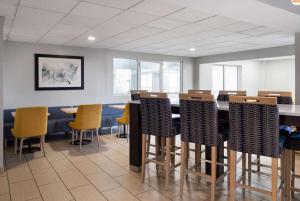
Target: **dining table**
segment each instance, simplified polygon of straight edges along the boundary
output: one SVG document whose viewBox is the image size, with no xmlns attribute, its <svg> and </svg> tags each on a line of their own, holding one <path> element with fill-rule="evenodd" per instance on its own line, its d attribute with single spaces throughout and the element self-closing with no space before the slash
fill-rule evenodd
<svg viewBox="0 0 300 201">
<path fill-rule="evenodd" d="M 137 172 L 141 170 L 142 158 L 142 135 L 141 114 L 140 101 L 132 101 L 128 103 L 130 104 L 130 109 L 129 113 L 130 117 L 130 135 L 129 154 L 130 170 Z M 279 110 L 279 118 L 280 124 L 292 125 L 300 128 L 300 105 L 292 105 L 278 104 Z M 216 101 L 218 110 L 218 120 L 225 121 L 229 121 L 229 102 L 223 101 Z M 179 100 L 171 100 L 171 106 L 172 114 L 180 114 L 180 109 Z M 217 157 L 218 162 L 223 163 L 224 161 L 224 146 L 218 146 L 217 151 L 218 156 Z M 217 176 L 223 175 L 224 171 L 224 166 L 217 166 Z M 205 152 L 205 157 L 208 161 L 211 155 L 210 150 L 207 146 Z M 205 170 L 207 174 L 210 174 L 210 163 L 205 163 Z"/>
</svg>

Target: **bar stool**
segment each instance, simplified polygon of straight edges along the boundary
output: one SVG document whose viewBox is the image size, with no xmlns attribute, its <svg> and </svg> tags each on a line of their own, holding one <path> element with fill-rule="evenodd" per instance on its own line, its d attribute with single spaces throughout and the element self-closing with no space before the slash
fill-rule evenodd
<svg viewBox="0 0 300 201">
<path fill-rule="evenodd" d="M 271 195 L 273 201 L 277 200 L 277 194 L 278 190 L 281 190 L 281 197 L 283 200 L 284 193 L 283 189 L 284 166 L 281 167 L 281 183 L 278 189 L 278 158 L 281 158 L 281 164 L 284 164 L 285 155 L 284 148 L 285 137 L 279 135 L 279 113 L 276 98 L 268 97 L 249 97 L 231 96 L 229 104 L 230 132 L 229 138 L 230 158 L 230 201 L 235 201 L 235 188 L 238 187 L 245 189 L 262 193 L 267 195 Z M 251 186 L 251 182 L 240 184 L 240 183 L 246 176 L 246 174 L 242 174 L 242 176 L 236 181 L 236 152 L 240 152 L 250 154 L 254 154 L 273 158 L 272 159 L 272 190 L 270 191 Z"/>
<path fill-rule="evenodd" d="M 292 93 L 293 92 L 275 91 L 258 91 L 258 96 L 261 97 L 276 97 L 277 101 L 277 104 L 293 104 Z M 264 167 L 269 168 L 271 167 L 269 165 L 261 164 L 260 157 L 261 156 L 257 156 L 257 158 L 252 162 L 252 159 L 251 155 L 250 154 L 248 155 L 249 159 L 247 160 L 251 161 L 249 164 L 248 162 L 248 169 L 251 169 L 252 164 L 257 166 L 257 172 L 260 172 L 260 167 Z M 279 130 L 280 130 L 280 134 L 286 136 L 286 137 L 290 135 L 295 128 L 293 126 L 289 125 L 280 125 Z M 249 175 L 249 179 L 251 180 L 251 178 Z M 294 165 L 292 168 L 295 169 Z"/>
<path fill-rule="evenodd" d="M 295 151 L 300 151 L 300 132 L 294 132 L 288 137 L 286 141 L 287 161 L 286 166 L 287 164 L 286 174 L 287 178 L 286 179 L 286 191 L 287 201 L 290 201 L 291 197 L 291 193 L 292 195 L 293 198 L 294 196 L 294 192 L 300 192 L 300 190 L 299 188 L 295 188 L 295 178 L 300 178 L 300 175 L 296 175 L 295 170 Z"/>
<path fill-rule="evenodd" d="M 180 94 L 180 104 L 181 126 L 181 159 L 180 182 L 180 194 L 182 195 L 183 191 L 184 179 L 185 174 L 195 174 L 199 176 L 204 177 L 210 181 L 211 185 L 211 200 L 215 200 L 215 191 L 217 180 L 216 176 L 217 166 L 218 165 L 217 160 L 217 146 L 227 140 L 227 137 L 223 135 L 218 133 L 217 103 L 214 100 L 214 95 L 202 94 Z M 188 167 L 187 161 L 188 159 L 188 151 L 189 153 L 188 144 L 190 143 L 195 143 L 195 146 L 200 145 L 205 145 L 211 149 L 211 160 L 203 160 L 207 163 L 211 163 L 211 175 L 206 174 L 199 171 L 197 162 L 194 167 Z M 196 150 L 197 153 L 200 154 L 200 150 Z M 200 171 L 201 169 L 201 163 L 200 165 Z M 223 179 L 222 175 L 220 178 Z"/>
<path fill-rule="evenodd" d="M 145 174 L 145 165 L 150 162 L 156 163 L 156 164 L 164 167 L 165 173 L 165 189 L 168 190 L 169 178 L 170 173 L 171 169 L 171 154 L 174 155 L 178 147 L 174 147 L 171 142 L 176 135 L 179 134 L 180 129 L 173 124 L 172 119 L 171 105 L 166 93 L 143 93 L 140 98 L 141 104 L 142 130 L 142 172 L 141 181 L 144 182 Z M 156 143 L 155 145 L 156 149 L 155 158 L 148 158 L 148 156 L 146 148 L 146 144 L 151 142 L 146 140 L 146 137 L 152 135 L 156 137 Z M 180 164 L 174 164 L 173 168 L 174 168 L 180 165 Z M 161 146 L 159 143 L 161 139 Z M 173 150 L 172 154 L 171 150 Z"/>
<path fill-rule="evenodd" d="M 211 90 L 188 90 L 188 94 L 211 94 Z"/>
<path fill-rule="evenodd" d="M 131 92 L 131 99 L 132 101 L 139 100 L 140 100 L 140 95 L 143 93 L 148 93 L 148 90 L 133 90 L 129 91 Z"/>
<path fill-rule="evenodd" d="M 233 95 L 236 96 L 246 96 L 246 91 L 235 91 L 231 90 L 231 91 L 226 90 L 222 90 L 220 91 L 219 92 L 219 93 L 217 97 L 217 101 L 229 101 L 229 97 Z"/>
</svg>

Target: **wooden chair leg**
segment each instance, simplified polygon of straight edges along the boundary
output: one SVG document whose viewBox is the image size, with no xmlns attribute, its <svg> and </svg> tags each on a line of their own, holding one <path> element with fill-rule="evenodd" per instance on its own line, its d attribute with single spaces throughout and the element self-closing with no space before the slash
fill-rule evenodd
<svg viewBox="0 0 300 201">
<path fill-rule="evenodd" d="M 160 137 L 156 136 L 155 137 L 155 148 L 156 160 L 160 160 Z M 157 173 L 159 169 L 159 165 L 157 164 L 156 164 L 156 169 Z M 148 143 L 150 143 L 149 141 Z M 150 135 L 149 136 L 150 138 Z"/>
<path fill-rule="evenodd" d="M 80 138 L 79 147 L 81 150 L 82 146 L 82 141 L 83 135 L 83 131 L 80 131 Z"/>
<path fill-rule="evenodd" d="M 242 153 L 242 173 L 243 179 L 242 177 L 242 182 L 245 186 L 246 182 L 246 153 Z M 243 195 L 244 196 L 245 194 L 245 188 L 242 189 Z"/>
<path fill-rule="evenodd" d="M 75 136 L 75 132 L 73 128 L 72 130 L 72 145 L 74 145 Z"/>
<path fill-rule="evenodd" d="M 291 159 L 292 161 L 292 151 L 287 149 L 286 150 L 286 156 L 285 173 L 285 193 L 286 201 L 290 201 L 291 199 L 291 193 L 290 189 L 291 185 L 291 175 L 292 163 Z"/>
<path fill-rule="evenodd" d="M 285 181 L 286 163 L 285 158 L 286 160 L 286 152 L 288 151 L 284 150 L 281 155 L 280 162 L 280 171 L 281 183 L 282 181 L 283 185 L 285 185 Z M 285 197 L 285 193 L 284 189 L 281 189 L 280 196 L 280 200 L 283 201 L 284 201 Z M 284 186 L 283 187 L 285 188 Z"/>
<path fill-rule="evenodd" d="M 212 146 L 211 149 L 211 201 L 214 201 L 215 199 L 215 195 L 216 191 L 215 193 L 216 185 L 216 179 L 217 163 L 217 148 L 214 146 Z"/>
<path fill-rule="evenodd" d="M 45 151 L 44 140 L 44 136 L 41 136 L 40 139 L 40 148 L 43 153 L 43 154 L 45 158 Z"/>
<path fill-rule="evenodd" d="M 235 201 L 235 191 L 236 175 L 236 151 L 230 150 L 230 183 L 229 196 L 229 200 L 231 201 Z"/>
<path fill-rule="evenodd" d="M 248 185 L 251 186 L 251 181 L 252 167 L 252 156 L 249 152 L 248 155 Z"/>
<path fill-rule="evenodd" d="M 98 145 L 98 148 L 100 148 L 100 142 L 99 129 L 97 128 L 95 132 L 96 132 L 97 141 Z"/>
<path fill-rule="evenodd" d="M 91 132 L 91 142 L 93 142 L 94 134 L 93 129 Z"/>
<path fill-rule="evenodd" d="M 272 201 L 277 201 L 277 186 L 278 170 L 278 159 L 276 158 L 272 158 Z"/>
<path fill-rule="evenodd" d="M 176 136 L 175 136 L 171 138 L 171 152 L 175 153 L 171 155 L 171 166 L 174 167 L 175 165 L 175 161 L 176 153 L 175 155 L 176 149 Z"/>
<path fill-rule="evenodd" d="M 147 157 L 149 157 L 150 148 L 151 142 L 151 135 L 147 135 L 147 139 L 148 137 L 147 142 Z"/>
<path fill-rule="evenodd" d="M 19 160 L 21 160 L 22 155 L 23 143 L 24 139 L 22 137 L 20 140 L 19 156 Z"/>
<path fill-rule="evenodd" d="M 142 134 L 142 167 L 141 172 L 142 170 L 141 175 L 141 181 L 143 184 L 145 177 L 145 172 L 146 156 L 146 135 L 144 134 Z"/>
<path fill-rule="evenodd" d="M 260 172 L 260 166 L 261 162 L 260 159 L 260 155 L 257 155 L 257 172 Z"/>
<path fill-rule="evenodd" d="M 199 143 L 195 143 L 195 171 L 198 172 L 200 171 L 201 173 L 201 167 L 199 167 L 200 163 L 199 165 L 200 159 L 201 149 L 201 145 Z"/>
<path fill-rule="evenodd" d="M 230 188 L 230 184 L 229 180 L 230 176 L 230 150 L 228 146 L 228 142 L 227 145 L 227 163 L 228 177 L 227 175 L 228 180 L 227 185 L 228 183 L 228 191 Z"/>
<path fill-rule="evenodd" d="M 184 177 L 186 168 L 185 161 L 186 163 L 186 158 L 187 154 L 184 152 L 188 151 L 186 150 L 187 144 L 187 142 L 183 141 L 181 141 L 181 159 L 180 174 L 180 194 L 182 197 L 183 191 L 184 181 Z"/>
<path fill-rule="evenodd" d="M 167 137 L 166 140 L 166 157 L 164 167 L 165 165 L 165 188 L 166 192 L 168 190 L 169 180 L 170 173 L 171 157 L 171 137 Z"/>
<path fill-rule="evenodd" d="M 291 169 L 292 174 L 291 179 L 291 187 L 294 188 L 295 186 L 295 150 L 292 150 L 291 153 L 291 158 L 292 162 L 291 160 L 292 164 Z M 291 191 L 291 195 L 294 199 L 294 191 Z"/>
<path fill-rule="evenodd" d="M 18 138 L 16 137 L 14 137 L 14 153 L 17 154 L 18 144 Z"/>
</svg>

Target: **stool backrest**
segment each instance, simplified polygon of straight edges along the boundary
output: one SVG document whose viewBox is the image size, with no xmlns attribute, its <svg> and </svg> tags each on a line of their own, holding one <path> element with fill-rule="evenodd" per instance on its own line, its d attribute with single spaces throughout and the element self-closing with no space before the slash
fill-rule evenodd
<svg viewBox="0 0 300 201">
<path fill-rule="evenodd" d="M 229 97 L 232 96 L 246 96 L 246 91 L 234 91 L 223 90 L 219 91 L 219 93 L 217 99 L 219 101 L 229 101 Z"/>
<path fill-rule="evenodd" d="M 292 93 L 293 92 L 281 91 L 258 91 L 258 96 L 267 97 L 276 97 L 277 99 L 277 104 L 293 104 Z"/>
<path fill-rule="evenodd" d="M 172 116 L 170 100 L 167 98 L 167 94 L 165 93 L 156 93 L 150 92 L 152 93 L 142 94 L 141 95 L 140 99 L 141 103 L 141 107 L 142 127 L 142 132 L 145 134 L 163 137 L 170 137 L 174 135 L 172 128 Z"/>
<path fill-rule="evenodd" d="M 132 101 L 139 100 L 140 100 L 140 94 L 144 93 L 148 93 L 148 91 L 146 90 L 131 90 L 131 99 Z"/>
<path fill-rule="evenodd" d="M 188 94 L 211 94 L 211 90 L 188 90 Z"/>
<path fill-rule="evenodd" d="M 218 146 L 218 138 L 217 109 L 217 105 L 215 101 L 213 95 L 203 94 L 180 94 L 180 107 L 181 137 L 182 141 L 190 142 L 194 143 L 198 143 L 209 146 Z"/>
<path fill-rule="evenodd" d="M 279 112 L 276 97 L 255 97 L 235 96 L 231 96 L 229 104 L 229 113 L 230 127 L 229 146 L 231 150 L 233 150 L 253 154 L 258 154 L 264 156 L 273 157 L 277 157 L 280 155 L 279 150 Z"/>
</svg>

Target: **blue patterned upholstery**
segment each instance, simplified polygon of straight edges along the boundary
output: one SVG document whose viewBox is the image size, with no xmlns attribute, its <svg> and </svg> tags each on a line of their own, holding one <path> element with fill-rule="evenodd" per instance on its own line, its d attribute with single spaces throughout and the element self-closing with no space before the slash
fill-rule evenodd
<svg viewBox="0 0 300 201">
<path fill-rule="evenodd" d="M 278 96 L 277 99 L 277 104 L 293 104 L 293 102 L 292 97 L 286 96 Z"/>
<path fill-rule="evenodd" d="M 230 149 L 246 153 L 255 154 L 271 157 L 279 157 L 282 151 L 283 151 L 285 138 L 284 136 L 279 137 L 279 113 L 277 105 L 268 105 L 248 103 L 234 103 L 230 102 L 229 105 L 230 132 L 229 141 L 229 145 Z"/>
<path fill-rule="evenodd" d="M 300 132 L 296 132 L 292 133 L 289 137 L 288 135 L 286 142 L 286 147 L 287 149 L 300 151 Z"/>
<path fill-rule="evenodd" d="M 217 106 L 215 101 L 207 101 L 185 100 L 180 100 L 180 105 L 181 127 L 181 137 L 182 141 L 197 143 L 204 145 L 211 146 L 218 146 L 218 144 L 225 142 L 223 136 L 218 134 L 218 125 L 217 121 L 218 119 Z"/>
<path fill-rule="evenodd" d="M 172 137 L 179 133 L 175 132 L 178 130 L 178 123 L 176 124 L 177 128 L 173 124 L 172 120 L 172 116 L 170 100 L 167 98 L 154 98 L 149 97 L 145 98 L 140 98 L 141 103 L 141 107 L 142 127 L 142 132 L 145 134 L 157 136 L 162 137 Z M 174 123 L 176 123 L 176 120 L 174 120 Z"/>
</svg>

